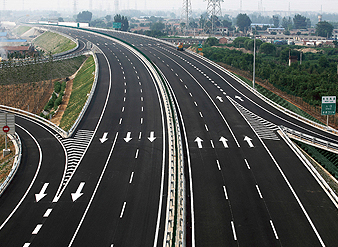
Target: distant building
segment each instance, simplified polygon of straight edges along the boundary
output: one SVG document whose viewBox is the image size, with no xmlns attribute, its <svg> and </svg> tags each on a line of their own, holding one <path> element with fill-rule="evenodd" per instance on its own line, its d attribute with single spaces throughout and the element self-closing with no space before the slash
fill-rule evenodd
<svg viewBox="0 0 338 247">
<path fill-rule="evenodd" d="M 285 28 L 268 28 L 267 31 L 269 34 L 275 33 L 276 34 L 283 34 L 285 30 Z"/>
</svg>

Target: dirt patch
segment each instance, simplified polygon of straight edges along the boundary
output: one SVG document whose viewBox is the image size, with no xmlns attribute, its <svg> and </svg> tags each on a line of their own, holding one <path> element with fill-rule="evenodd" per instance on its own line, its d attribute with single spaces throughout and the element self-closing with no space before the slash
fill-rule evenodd
<svg viewBox="0 0 338 247">
<path fill-rule="evenodd" d="M 72 79 L 68 81 L 67 82 L 67 83 L 64 95 L 62 99 L 62 102 L 58 109 L 56 114 L 54 116 L 51 121 L 55 124 L 59 126 L 61 120 L 65 110 L 67 107 L 70 97 L 72 91 L 73 83 L 73 79 Z"/>
</svg>

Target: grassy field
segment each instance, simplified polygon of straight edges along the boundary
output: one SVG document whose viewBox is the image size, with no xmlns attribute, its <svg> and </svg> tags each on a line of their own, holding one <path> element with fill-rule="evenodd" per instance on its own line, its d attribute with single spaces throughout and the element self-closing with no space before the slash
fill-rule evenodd
<svg viewBox="0 0 338 247">
<path fill-rule="evenodd" d="M 20 36 L 32 28 L 28 26 L 20 26 L 16 28 L 13 30 L 14 33 Z"/>
<path fill-rule="evenodd" d="M 60 127 L 66 131 L 70 129 L 75 122 L 85 104 L 92 87 L 94 79 L 95 64 L 94 60 L 91 55 L 86 61 L 76 76 L 73 83 L 72 92 L 66 109 L 60 122 Z"/>
<path fill-rule="evenodd" d="M 71 40 L 61 35 L 51 32 L 45 32 L 45 33 L 41 35 L 34 40 L 33 41 L 34 45 L 35 45 L 42 49 L 46 52 L 48 53 L 55 54 L 67 51 L 72 49 L 76 47 L 76 44 Z"/>
<path fill-rule="evenodd" d="M 309 114 L 299 108 L 288 101 L 272 92 L 265 88 L 257 84 L 256 83 L 255 87 L 259 93 L 263 95 L 279 105 L 293 112 L 310 120 L 320 124 L 324 124 Z M 248 84 L 248 85 L 252 87 L 252 81 L 245 78 L 239 75 L 235 75 L 238 77 Z"/>
</svg>

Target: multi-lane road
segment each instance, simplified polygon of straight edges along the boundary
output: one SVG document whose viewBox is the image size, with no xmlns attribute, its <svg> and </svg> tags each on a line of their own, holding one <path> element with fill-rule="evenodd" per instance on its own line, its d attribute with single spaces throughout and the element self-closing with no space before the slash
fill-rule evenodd
<svg viewBox="0 0 338 247">
<path fill-rule="evenodd" d="M 19 134 L 23 140 L 24 157 L 19 172 L 0 200 L 0 244 L 7 246 L 163 246 L 165 224 L 168 169 L 168 132 L 163 107 L 164 103 L 151 73 L 134 53 L 116 41 L 106 37 L 74 29 L 55 28 L 85 43 L 89 41 L 96 45 L 101 51 L 97 54 L 100 66 L 98 85 L 90 106 L 72 138 L 63 139 L 52 131 L 25 119 L 19 119 Z M 325 191 L 278 132 L 278 126 L 283 125 L 337 143 L 337 137 L 310 126 L 275 109 L 238 82 L 222 69 L 206 60 L 189 52 L 180 52 L 170 45 L 150 38 L 121 32 L 105 31 L 110 35 L 127 41 L 145 54 L 158 67 L 171 90 L 179 119 L 184 145 L 184 159 L 186 171 L 186 195 L 187 215 L 186 246 L 335 246 L 338 241 L 338 217 L 337 208 Z"/>
</svg>

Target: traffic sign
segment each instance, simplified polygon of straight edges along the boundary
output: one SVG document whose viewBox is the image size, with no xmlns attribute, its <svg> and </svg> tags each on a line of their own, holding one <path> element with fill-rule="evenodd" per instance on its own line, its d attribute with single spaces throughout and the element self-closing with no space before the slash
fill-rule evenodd
<svg viewBox="0 0 338 247">
<path fill-rule="evenodd" d="M 336 96 L 323 96 L 322 99 L 321 111 L 321 115 L 335 115 L 336 111 Z"/>
<path fill-rule="evenodd" d="M 202 51 L 203 50 L 201 42 L 198 46 L 198 51 Z"/>
<path fill-rule="evenodd" d="M 0 134 L 5 134 L 4 133 L 10 134 L 14 134 L 15 132 L 15 116 L 14 114 L 4 113 L 0 113 Z M 2 130 L 2 133 L 1 132 Z"/>
<path fill-rule="evenodd" d="M 120 29 L 121 29 L 122 23 L 120 22 L 113 22 L 113 28 Z"/>
<path fill-rule="evenodd" d="M 7 126 L 7 125 L 3 127 L 3 132 L 7 133 L 7 131 L 8 133 L 10 129 L 9 126 Z"/>
</svg>

